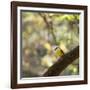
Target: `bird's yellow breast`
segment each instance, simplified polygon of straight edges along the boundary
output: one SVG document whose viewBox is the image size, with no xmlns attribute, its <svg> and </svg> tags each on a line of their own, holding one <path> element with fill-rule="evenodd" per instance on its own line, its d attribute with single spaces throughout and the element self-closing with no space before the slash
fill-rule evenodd
<svg viewBox="0 0 90 90">
<path fill-rule="evenodd" d="M 55 51 L 55 55 L 56 57 L 60 57 L 64 55 L 64 54 L 60 48 L 57 48 Z"/>
</svg>

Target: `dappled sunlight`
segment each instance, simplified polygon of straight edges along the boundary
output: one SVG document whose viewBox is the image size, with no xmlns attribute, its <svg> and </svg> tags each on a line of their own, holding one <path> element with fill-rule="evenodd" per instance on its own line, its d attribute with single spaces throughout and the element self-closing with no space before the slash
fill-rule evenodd
<svg viewBox="0 0 90 90">
<path fill-rule="evenodd" d="M 21 70 L 23 77 L 33 77 L 42 76 L 46 70 L 54 64 L 57 60 L 58 56 L 56 58 L 55 53 L 55 47 L 59 47 L 64 53 L 65 54 L 67 53 L 74 48 L 79 45 L 79 14 L 70 14 L 60 13 L 53 13 L 47 12 L 49 13 L 42 12 L 44 13 L 39 12 L 23 11 L 21 13 L 22 19 L 21 17 L 22 36 L 21 34 L 22 40 L 22 72 Z M 79 74 L 79 59 L 78 59 L 75 61 L 64 70 L 60 75 L 75 75 Z"/>
</svg>

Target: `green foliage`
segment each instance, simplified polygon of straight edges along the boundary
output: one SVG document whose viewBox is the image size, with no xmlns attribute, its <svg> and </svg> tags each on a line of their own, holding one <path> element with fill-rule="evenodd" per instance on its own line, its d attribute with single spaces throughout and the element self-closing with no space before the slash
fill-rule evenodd
<svg viewBox="0 0 90 90">
<path fill-rule="evenodd" d="M 57 58 L 55 57 L 53 51 L 54 53 L 53 47 L 55 46 L 59 46 L 64 52 L 65 53 L 69 52 L 72 49 L 78 45 L 79 45 L 79 20 L 80 16 L 79 14 L 75 14 L 57 13 L 47 13 L 31 12 L 27 11 L 27 12 L 22 11 L 21 13 L 22 19 L 21 17 L 22 25 L 22 49 L 23 53 L 22 57 L 23 61 L 22 65 L 23 69 L 22 69 L 24 73 L 29 73 L 28 76 L 30 77 L 35 76 L 40 76 L 52 65 L 57 61 Z M 75 62 L 68 67 L 65 71 L 63 71 L 61 75 L 75 75 L 79 73 L 78 67 L 79 63 L 79 59 L 78 58 L 76 65 Z M 26 77 L 27 75 L 23 73 L 23 76 Z"/>
</svg>

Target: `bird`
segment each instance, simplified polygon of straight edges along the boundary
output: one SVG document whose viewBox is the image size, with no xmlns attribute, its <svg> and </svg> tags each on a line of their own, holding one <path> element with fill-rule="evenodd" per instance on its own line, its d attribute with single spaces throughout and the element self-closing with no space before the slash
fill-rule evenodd
<svg viewBox="0 0 90 90">
<path fill-rule="evenodd" d="M 54 52 L 56 58 L 62 57 L 64 54 L 63 50 L 59 47 L 57 46 L 54 50 L 55 54 Z"/>
</svg>

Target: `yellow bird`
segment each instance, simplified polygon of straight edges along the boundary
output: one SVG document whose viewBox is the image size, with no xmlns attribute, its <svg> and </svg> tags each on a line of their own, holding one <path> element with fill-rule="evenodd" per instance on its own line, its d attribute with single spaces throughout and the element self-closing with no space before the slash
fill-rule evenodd
<svg viewBox="0 0 90 90">
<path fill-rule="evenodd" d="M 56 58 L 61 57 L 65 54 L 64 53 L 63 50 L 59 47 L 57 47 L 53 50 L 55 50 L 55 56 Z"/>
</svg>

